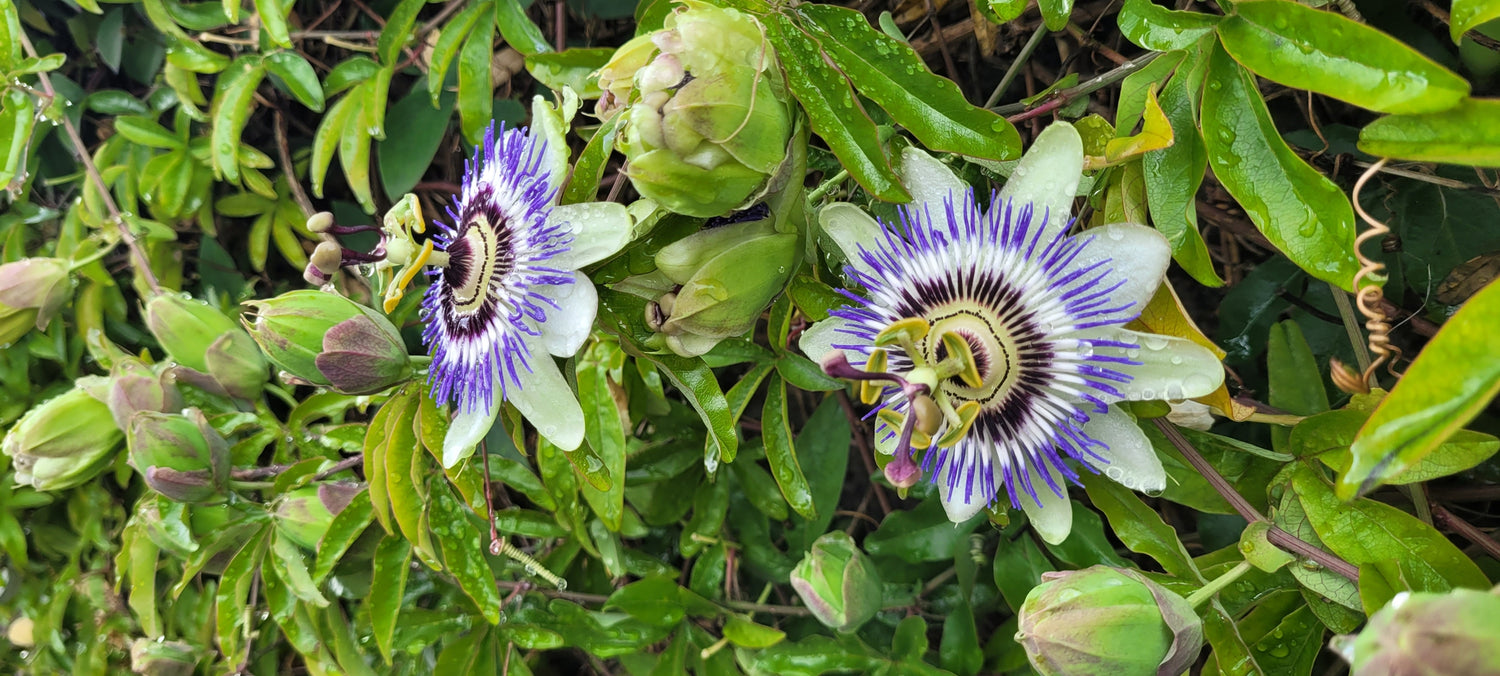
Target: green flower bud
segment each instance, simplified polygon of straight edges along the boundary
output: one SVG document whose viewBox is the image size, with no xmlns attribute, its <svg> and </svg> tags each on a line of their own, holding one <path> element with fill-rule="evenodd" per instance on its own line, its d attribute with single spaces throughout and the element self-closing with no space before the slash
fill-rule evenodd
<svg viewBox="0 0 1500 676">
<path fill-rule="evenodd" d="M 1196 658 L 1203 641 L 1201 621 L 1188 602 L 1133 570 L 1095 566 L 1084 570 L 1044 573 L 1041 584 L 1031 590 L 1019 611 L 1019 630 L 1016 636 L 1036 670 L 1045 676 L 1111 676 L 1139 674 L 1165 676 L 1181 675 Z"/>
<path fill-rule="evenodd" d="M 335 482 L 303 487 L 289 492 L 280 500 L 275 512 L 275 523 L 280 533 L 306 549 L 315 550 L 331 524 L 333 518 L 343 510 L 357 494 L 365 490 L 365 485 L 342 482 Z"/>
<path fill-rule="evenodd" d="M 43 491 L 58 490 L 76 486 L 94 477 L 114 455 L 124 435 L 115 425 L 108 406 L 92 396 L 81 386 L 32 408 L 9 430 L 0 446 L 0 450 L 12 458 L 16 482 Z"/>
<path fill-rule="evenodd" d="M 628 177 L 639 192 L 674 212 L 701 217 L 717 216 L 749 202 L 786 157 L 793 126 L 789 99 L 777 60 L 756 19 L 747 14 L 690 0 L 666 18 L 664 29 L 624 45 L 598 74 L 606 94 L 600 105 L 603 117 L 613 113 L 621 102 L 629 103 L 616 145 L 629 159 Z M 631 73 L 631 87 L 623 85 L 627 73 Z"/>
<path fill-rule="evenodd" d="M 722 226 L 701 231 L 663 248 L 656 257 L 659 270 L 672 281 L 682 285 L 679 289 L 660 298 L 652 310 L 653 323 L 665 337 L 665 343 L 673 352 L 688 357 L 702 355 L 724 338 L 742 334 L 751 329 L 764 309 L 784 287 L 800 258 L 799 237 L 792 233 L 780 233 L 770 229 L 768 219 Z"/>
<path fill-rule="evenodd" d="M 1500 597 L 1496 593 L 1467 589 L 1455 589 L 1447 593 L 1400 592 L 1383 608 L 1373 615 L 1360 634 L 1334 637 L 1331 647 L 1350 662 L 1353 676 L 1480 676 L 1500 673 L 1500 641 L 1496 641 L 1496 628 L 1500 626 Z"/>
<path fill-rule="evenodd" d="M 208 373 L 207 351 L 222 335 L 239 330 L 230 318 L 206 303 L 181 294 L 164 293 L 153 298 L 146 304 L 146 325 L 171 359 L 181 365 L 199 372 Z"/>
<path fill-rule="evenodd" d="M 229 475 L 229 444 L 210 426 L 199 409 L 187 409 L 181 415 L 142 411 L 135 413 L 130 420 L 127 439 L 131 463 L 143 476 L 148 486 L 165 497 L 179 502 L 200 503 L 221 499 L 227 490 Z"/>
<path fill-rule="evenodd" d="M 39 330 L 44 330 L 67 299 L 70 286 L 68 262 L 57 258 L 28 258 L 0 266 L 0 346 L 8 345 L 28 332 L 33 326 Z"/>
<path fill-rule="evenodd" d="M 138 638 L 133 641 L 130 652 L 132 673 L 148 676 L 189 676 L 193 673 L 198 662 L 199 652 L 190 645 L 182 642 Z"/>
<path fill-rule="evenodd" d="M 288 373 L 307 382 L 350 394 L 368 394 L 384 390 L 409 378 L 411 374 L 410 358 L 398 330 L 379 312 L 339 295 L 315 290 L 293 291 L 268 300 L 249 302 L 255 312 L 254 322 L 249 327 L 251 335 L 275 364 Z"/>
<path fill-rule="evenodd" d="M 139 411 L 170 412 L 182 410 L 184 403 L 181 395 L 170 372 L 164 369 L 160 374 L 155 373 L 138 359 L 127 357 L 116 363 L 111 371 L 109 388 L 105 392 L 104 398 L 117 427 L 122 431 L 127 430 L 132 416 Z"/>
<path fill-rule="evenodd" d="M 791 575 L 791 583 L 802 600 L 820 622 L 840 632 L 854 631 L 870 619 L 880 610 L 882 603 L 882 585 L 875 567 L 858 548 L 850 536 L 842 531 L 833 531 L 818 538 L 807 555 L 797 564 Z"/>
</svg>

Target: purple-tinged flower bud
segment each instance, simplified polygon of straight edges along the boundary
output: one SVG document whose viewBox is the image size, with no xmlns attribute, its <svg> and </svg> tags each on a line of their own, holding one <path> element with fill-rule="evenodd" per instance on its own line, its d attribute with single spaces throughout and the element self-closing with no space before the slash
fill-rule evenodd
<svg viewBox="0 0 1500 676">
<path fill-rule="evenodd" d="M 164 369 L 156 373 L 138 359 L 126 357 L 115 364 L 110 376 L 110 385 L 104 396 L 107 405 L 116 425 L 122 432 L 127 430 L 131 416 L 138 411 L 173 412 L 182 410 L 184 403 L 171 372 Z"/>
<path fill-rule="evenodd" d="M 299 488 L 289 492 L 281 499 L 274 514 L 276 526 L 281 534 L 300 546 L 314 551 L 337 514 L 343 511 L 356 495 L 366 489 L 365 485 L 345 482 L 333 482 Z"/>
<path fill-rule="evenodd" d="M 268 378 L 267 364 L 258 346 L 246 332 L 236 329 L 222 335 L 210 344 L 204 355 L 209 375 L 231 396 L 247 400 L 258 399 Z"/>
<path fill-rule="evenodd" d="M 108 405 L 92 396 L 81 386 L 31 408 L 8 432 L 0 445 L 0 450 L 12 458 L 16 482 L 43 491 L 58 490 L 78 485 L 94 477 L 114 455 L 124 434 L 114 424 Z"/>
<path fill-rule="evenodd" d="M 1447 593 L 1400 592 L 1383 608 L 1375 613 L 1360 634 L 1335 637 L 1330 646 L 1350 663 L 1352 676 L 1487 676 L 1500 673 L 1500 641 L 1496 641 L 1496 628 L 1500 626 L 1500 594 L 1471 589 L 1455 589 Z"/>
<path fill-rule="evenodd" d="M 28 332 L 33 326 L 39 330 L 45 329 L 68 297 L 69 274 L 67 261 L 56 258 L 28 258 L 0 266 L 0 345 L 8 345 Z"/>
<path fill-rule="evenodd" d="M 147 638 L 136 638 L 132 644 L 130 651 L 132 673 L 147 676 L 190 676 L 194 671 L 199 660 L 200 651 L 195 650 L 191 645 L 177 641 L 154 640 Z"/>
<path fill-rule="evenodd" d="M 131 464 L 143 475 L 148 486 L 166 497 L 180 502 L 201 503 L 221 499 L 227 491 L 229 476 L 229 444 L 212 428 L 199 409 L 187 409 L 181 415 L 143 411 L 135 413 L 131 418 L 127 437 Z"/>
<path fill-rule="evenodd" d="M 805 604 L 820 622 L 838 631 L 847 632 L 856 630 L 880 610 L 882 603 L 882 585 L 876 569 L 846 532 L 834 531 L 817 538 L 808 554 L 797 565 L 791 575 L 791 583 Z"/>
<path fill-rule="evenodd" d="M 274 363 L 289 374 L 307 382 L 351 394 L 366 394 L 380 391 L 411 377 L 410 358 L 398 330 L 379 312 L 336 294 L 313 290 L 300 290 L 266 300 L 249 302 L 255 313 L 254 323 L 248 325 L 251 335 Z"/>
<path fill-rule="evenodd" d="M 171 359 L 183 366 L 204 373 L 208 373 L 207 354 L 209 347 L 223 335 L 240 330 L 229 317 L 206 303 L 181 294 L 164 293 L 153 298 L 146 304 L 146 321 L 147 327 Z"/>
<path fill-rule="evenodd" d="M 1175 676 L 1185 671 L 1196 658 L 1203 641 L 1201 621 L 1188 602 L 1133 570 L 1094 566 L 1083 570 L 1043 573 L 1042 583 L 1031 590 L 1020 610 L 1017 639 L 1025 649 L 1033 667 L 1044 676 L 1112 676 L 1120 674 L 1151 674 Z"/>
</svg>

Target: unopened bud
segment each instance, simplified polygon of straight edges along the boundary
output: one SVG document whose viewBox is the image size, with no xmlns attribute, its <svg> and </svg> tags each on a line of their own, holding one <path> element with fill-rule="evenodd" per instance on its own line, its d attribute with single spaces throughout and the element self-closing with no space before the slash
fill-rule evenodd
<svg viewBox="0 0 1500 676">
<path fill-rule="evenodd" d="M 164 293 L 153 298 L 146 304 L 146 325 L 171 359 L 183 366 L 201 372 L 208 372 L 206 353 L 210 346 L 224 334 L 240 330 L 231 319 L 207 303 L 178 294 Z"/>
<path fill-rule="evenodd" d="M 91 395 L 82 387 L 77 387 L 31 409 L 10 429 L 0 444 L 0 450 L 12 458 L 16 484 L 30 485 L 40 491 L 58 490 L 78 485 L 94 477 L 115 453 L 124 434 L 115 425 L 108 406 Z"/>
<path fill-rule="evenodd" d="M 791 575 L 791 583 L 802 600 L 820 622 L 838 631 L 849 632 L 856 630 L 880 610 L 882 603 L 882 584 L 876 569 L 847 533 L 835 530 L 818 538 L 808 553 L 796 566 Z"/>
<path fill-rule="evenodd" d="M 1485 676 L 1500 673 L 1500 641 L 1496 640 L 1496 627 L 1500 627 L 1500 598 L 1493 590 L 1489 592 L 1459 588 L 1444 593 L 1400 592 L 1383 608 L 1374 614 L 1359 635 L 1336 636 L 1330 646 L 1349 662 L 1353 676 L 1404 676 L 1410 674 L 1429 676 Z"/>
<path fill-rule="evenodd" d="M 379 312 L 336 294 L 313 290 L 293 291 L 268 300 L 248 302 L 255 312 L 254 323 L 249 325 L 251 335 L 273 363 L 291 375 L 309 383 L 351 394 L 367 394 L 382 391 L 411 377 L 410 358 L 398 330 Z"/>
<path fill-rule="evenodd" d="M 236 329 L 222 335 L 209 346 L 205 354 L 205 359 L 209 375 L 227 392 L 234 397 L 247 400 L 258 399 L 269 376 L 265 360 L 259 348 L 249 335 L 242 330 Z"/>
<path fill-rule="evenodd" d="M 10 344 L 33 328 L 44 330 L 67 299 L 69 288 L 68 262 L 57 258 L 29 258 L 0 265 L 0 346 Z"/>
<path fill-rule="evenodd" d="M 138 411 L 169 412 L 182 410 L 184 404 L 180 393 L 170 373 L 164 369 L 160 374 L 154 372 L 138 359 L 126 357 L 115 364 L 110 376 L 110 385 L 105 395 L 105 400 L 116 425 L 122 432 L 127 430 L 131 416 Z"/>
<path fill-rule="evenodd" d="M 1032 589 L 1019 611 L 1019 630 L 1016 636 L 1035 669 L 1044 676 L 1104 676 L 1118 674 L 1181 674 L 1195 661 L 1203 641 L 1201 620 L 1187 601 L 1133 570 L 1094 566 L 1083 570 L 1043 573 L 1042 583 Z"/>
<path fill-rule="evenodd" d="M 132 673 L 148 676 L 190 676 L 194 671 L 198 662 L 199 651 L 194 650 L 192 646 L 182 642 L 136 638 L 132 644 L 130 652 Z"/>
<path fill-rule="evenodd" d="M 165 497 L 179 502 L 198 503 L 222 499 L 227 490 L 229 475 L 229 445 L 209 424 L 201 412 L 196 409 L 187 409 L 181 415 L 142 411 L 133 415 L 129 424 L 128 443 L 131 464 L 143 475 L 148 486 Z"/>
<path fill-rule="evenodd" d="M 336 242 L 324 241 L 319 243 L 309 258 L 307 266 L 304 271 L 304 280 L 311 284 L 320 286 L 327 283 L 338 271 L 342 264 L 342 249 Z"/>
<path fill-rule="evenodd" d="M 335 223 L 335 218 L 333 214 L 326 211 L 315 213 L 307 219 L 306 224 L 307 230 L 315 234 L 320 234 L 328 231 Z"/>
</svg>

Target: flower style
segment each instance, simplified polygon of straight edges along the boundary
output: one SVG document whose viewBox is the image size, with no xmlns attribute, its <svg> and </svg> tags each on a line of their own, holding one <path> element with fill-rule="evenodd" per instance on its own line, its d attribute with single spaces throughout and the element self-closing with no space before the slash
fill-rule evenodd
<svg viewBox="0 0 1500 676">
<path fill-rule="evenodd" d="M 631 222 L 624 205 L 612 203 L 556 204 L 567 172 L 567 148 L 561 136 L 567 122 L 538 98 L 533 107 L 533 127 L 494 130 L 476 158 L 467 165 L 461 191 L 433 239 L 437 268 L 427 273 L 434 278 L 422 302 L 423 338 L 433 354 L 429 382 L 435 399 L 454 402 L 458 410 L 444 443 L 443 463 L 450 467 L 469 455 L 495 422 L 502 400 L 510 401 L 548 441 L 565 450 L 576 449 L 583 439 L 584 421 L 579 403 L 551 358 L 575 355 L 589 336 L 597 310 L 597 294 L 591 281 L 577 270 L 617 252 L 628 240 Z"/>
<path fill-rule="evenodd" d="M 940 163 L 920 151 L 908 148 L 902 162 L 903 179 L 915 199 L 902 211 L 901 235 L 847 204 L 832 205 L 819 214 L 824 233 L 848 253 L 848 272 L 866 292 L 844 292 L 852 302 L 806 332 L 800 345 L 832 375 L 859 381 L 866 403 L 881 402 L 876 411 L 881 451 L 895 453 L 885 472 L 896 485 L 911 486 L 924 470 L 936 484 L 950 520 L 961 523 L 997 501 L 1002 487 L 1013 505 L 1024 509 L 1045 541 L 1065 540 L 1072 521 L 1065 481 L 1078 478 L 1066 460 L 1072 458 L 1135 490 L 1151 491 L 1165 488 L 1164 468 L 1131 416 L 1113 404 L 1123 400 L 1181 400 L 1210 394 L 1222 383 L 1223 369 L 1210 351 L 1187 340 L 1125 329 L 1155 292 L 1170 260 L 1170 244 L 1152 228 L 1126 223 L 1101 226 L 1069 237 L 1069 208 L 1082 173 L 1083 142 L 1072 126 L 1058 122 L 1041 134 L 986 212 L 979 209 L 970 190 Z M 914 456 L 926 448 L 919 470 Z"/>
</svg>

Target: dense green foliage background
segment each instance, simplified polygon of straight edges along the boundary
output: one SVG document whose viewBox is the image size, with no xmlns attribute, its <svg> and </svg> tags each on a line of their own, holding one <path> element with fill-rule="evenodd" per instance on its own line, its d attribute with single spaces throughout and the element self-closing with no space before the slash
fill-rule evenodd
<svg viewBox="0 0 1500 676">
<path fill-rule="evenodd" d="M 1284 0 L 1176 4 L 1006 0 L 787 6 L 723 0 L 761 20 L 813 136 L 806 177 L 810 208 L 841 198 L 888 218 L 906 194 L 890 160 L 907 144 L 926 146 L 977 187 L 1004 181 L 1024 145 L 1054 116 L 1080 128 L 1092 163 L 1076 212 L 1082 225 L 1132 220 L 1166 234 L 1177 264 L 1141 324 L 1222 350 L 1229 386 L 1201 400 L 1220 413 L 1209 431 L 1175 427 L 1163 402 L 1131 402 L 1170 475 L 1165 494 L 1143 496 L 1089 474 L 1075 490 L 1072 537 L 1059 546 L 1041 542 L 1016 510 L 952 525 L 926 482 L 902 496 L 883 480 L 860 403 L 797 351 L 795 336 L 842 301 L 836 260 L 808 256 L 751 331 L 693 359 L 651 348 L 644 301 L 608 287 L 652 268 L 651 255 L 702 226 L 704 219 L 662 214 L 625 252 L 589 270 L 602 292 L 596 336 L 564 368 L 590 420 L 584 447 L 569 454 L 549 446 L 508 409 L 480 454 L 445 472 L 439 461 L 449 412 L 432 404 L 421 376 L 366 396 L 273 380 L 249 397 L 184 380 L 183 395 L 228 442 L 233 478 L 223 501 L 186 505 L 149 490 L 109 424 L 76 431 L 101 455 L 83 483 L 52 489 L 21 484 L 9 457 L 0 481 L 0 622 L 10 628 L 0 668 L 19 673 L 118 674 L 167 641 L 179 673 L 1029 673 L 1015 614 L 1042 572 L 1103 565 L 1138 568 L 1184 597 L 1230 570 L 1238 577 L 1204 605 L 1203 674 L 1325 674 L 1345 667 L 1325 646 L 1330 635 L 1354 632 L 1399 591 L 1489 587 L 1500 571 L 1495 392 L 1500 385 L 1500 173 L 1498 1 L 1344 1 L 1316 8 Z M 168 358 L 145 322 L 145 302 L 157 292 L 184 293 L 236 318 L 245 302 L 308 287 L 301 276 L 318 241 L 306 220 L 328 210 L 340 225 L 374 224 L 408 192 L 431 217 L 450 201 L 472 148 L 492 120 L 525 124 L 533 95 L 599 97 L 594 74 L 628 38 L 660 27 L 671 6 L 663 0 L 452 0 L 0 1 L 0 68 L 7 74 L 0 117 L 0 263 L 45 256 L 69 262 L 62 304 L 44 329 L 0 299 L 0 430 L 82 381 L 107 390 L 133 355 L 160 368 Z M 820 535 L 850 533 L 880 577 L 880 611 L 856 631 L 837 633 L 815 619 L 788 580 Z M 574 169 L 563 200 L 634 201 L 611 137 L 585 106 L 574 122 Z M 416 289 L 388 314 L 413 354 L 422 354 Z M 1391 230 L 1357 250 L 1353 183 L 1371 169 L 1357 201 Z M 376 308 L 382 291 L 356 266 L 335 278 L 339 292 Z M 328 482 L 359 488 L 331 523 L 308 500 Z M 1372 363 L 1370 330 L 1402 351 L 1367 384 L 1350 374 Z M 1356 308 L 1363 252 L 1366 281 L 1384 285 Z M 489 511 L 507 549 L 489 554 Z"/>
</svg>

